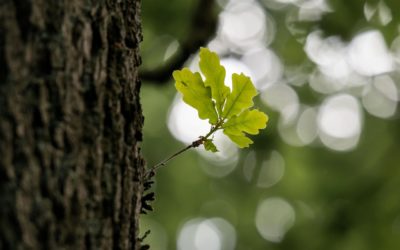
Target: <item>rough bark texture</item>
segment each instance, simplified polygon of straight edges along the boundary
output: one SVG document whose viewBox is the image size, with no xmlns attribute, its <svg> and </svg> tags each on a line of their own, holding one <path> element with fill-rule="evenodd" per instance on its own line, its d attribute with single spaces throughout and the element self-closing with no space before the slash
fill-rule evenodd
<svg viewBox="0 0 400 250">
<path fill-rule="evenodd" d="M 10 0 L 1 0 L 0 5 L 0 228 L 0 249 L 139 249 L 138 232 L 138 219 L 142 189 L 140 178 L 143 172 L 143 161 L 140 156 L 139 145 L 143 120 L 139 99 L 138 66 L 140 62 L 138 44 L 141 40 L 139 0 L 38 0 L 34 1 Z"/>
</svg>

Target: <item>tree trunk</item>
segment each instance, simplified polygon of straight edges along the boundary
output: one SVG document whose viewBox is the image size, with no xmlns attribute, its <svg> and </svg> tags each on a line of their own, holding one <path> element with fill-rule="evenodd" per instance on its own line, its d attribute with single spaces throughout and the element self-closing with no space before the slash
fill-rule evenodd
<svg viewBox="0 0 400 250">
<path fill-rule="evenodd" d="M 138 230 L 138 218 L 141 208 L 143 161 L 140 155 L 139 144 L 143 120 L 139 99 L 140 82 L 138 78 L 138 67 L 140 61 L 138 44 L 141 40 L 140 17 L 140 0 L 105 0 L 101 1 L 65 0 L 34 1 L 10 0 L 1 0 L 0 7 L 0 228 L 0 249 L 139 249 Z"/>
</svg>

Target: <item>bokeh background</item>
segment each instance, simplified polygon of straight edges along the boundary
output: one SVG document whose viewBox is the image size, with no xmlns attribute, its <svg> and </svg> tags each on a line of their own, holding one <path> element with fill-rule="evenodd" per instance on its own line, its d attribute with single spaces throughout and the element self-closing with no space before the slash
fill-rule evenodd
<svg viewBox="0 0 400 250">
<path fill-rule="evenodd" d="M 344 250 L 400 250 L 400 119 L 398 110 L 400 87 L 400 0 L 217 0 L 214 11 L 203 11 L 203 20 L 217 20 L 217 27 L 205 45 L 218 53 L 227 71 L 227 85 L 233 72 L 243 72 L 252 78 L 259 92 L 255 104 L 270 116 L 268 127 L 252 139 L 256 142 L 248 149 L 240 150 L 221 135 L 216 135 L 216 143 L 221 152 L 212 154 L 198 148 L 185 153 L 158 171 L 153 189 L 156 193 L 156 201 L 152 203 L 154 211 L 141 217 L 141 234 L 150 229 L 151 233 L 145 240 L 155 250 L 175 249 L 188 250 L 268 249 L 313 250 L 327 249 Z M 145 119 L 143 150 L 148 165 L 152 166 L 207 132 L 209 128 L 206 122 L 199 119 L 193 109 L 183 103 L 176 91 L 172 79 L 161 81 L 143 78 L 141 98 Z M 183 48 L 182 44 L 196 34 L 192 20 L 201 1 L 192 0 L 144 0 L 142 16 L 144 40 L 142 44 L 143 70 L 151 72 L 168 64 Z M 196 51 L 185 61 L 185 66 L 198 71 L 198 56 Z"/>
</svg>

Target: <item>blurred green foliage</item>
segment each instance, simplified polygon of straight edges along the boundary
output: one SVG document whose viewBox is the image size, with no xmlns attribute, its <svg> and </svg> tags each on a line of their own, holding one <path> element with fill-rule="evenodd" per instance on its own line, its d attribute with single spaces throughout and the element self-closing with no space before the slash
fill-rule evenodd
<svg viewBox="0 0 400 250">
<path fill-rule="evenodd" d="M 154 212 L 142 216 L 142 233 L 151 228 L 152 232 L 146 240 L 155 249 L 178 249 L 177 242 L 183 225 L 189 220 L 196 218 L 222 218 L 231 224 L 236 232 L 235 249 L 308 250 L 328 249 L 333 250 L 400 250 L 400 125 L 399 110 L 390 119 L 376 117 L 363 110 L 363 122 L 361 135 L 356 148 L 342 152 L 330 149 L 317 142 L 309 145 L 296 147 L 285 142 L 278 132 L 279 114 L 263 103 L 258 96 L 256 102 L 271 117 L 267 129 L 254 138 L 255 144 L 248 149 L 241 150 L 233 171 L 224 177 L 212 177 L 204 171 L 204 166 L 219 168 L 194 150 L 188 152 L 175 159 L 157 172 L 156 183 L 153 188 L 156 193 L 156 200 L 153 204 Z M 143 2 L 142 11 L 144 40 L 142 44 L 143 67 L 149 69 L 162 65 L 166 50 L 172 42 L 182 40 L 188 32 L 190 17 L 198 1 L 175 0 L 171 1 L 149 0 Z M 389 46 L 399 34 L 400 20 L 400 0 L 387 0 L 383 2 L 391 10 L 392 20 L 384 26 L 375 16 L 366 21 L 364 10 L 366 3 L 374 6 L 383 1 L 348 0 L 333 0 L 329 2 L 332 11 L 324 13 L 319 20 L 294 22 L 295 27 L 301 30 L 304 37 L 316 29 L 321 29 L 326 37 L 335 35 L 348 42 L 360 32 L 369 29 L 376 29 L 381 32 Z M 170 109 L 176 94 L 172 79 L 169 83 L 161 84 L 143 82 L 141 97 L 145 118 L 143 149 L 148 166 L 152 166 L 184 146 L 170 134 L 167 126 Z M 269 0 L 259 1 L 275 22 L 276 28 L 275 38 L 270 47 L 279 57 L 285 66 L 307 65 L 311 72 L 316 67 L 307 57 L 301 39 L 289 31 L 285 23 L 286 17 L 296 10 L 297 6 L 289 4 L 281 8 L 270 8 Z M 264 199 L 279 197 L 291 205 L 296 218 L 282 239 L 275 242 L 267 240 L 260 233 L 255 222 L 258 207 Z M 276 184 L 269 187 L 259 187 L 255 175 L 262 170 L 263 162 L 270 160 L 274 152 L 279 152 L 284 161 L 284 175 Z M 302 103 L 317 104 L 326 96 L 314 91 L 307 85 L 294 87 Z M 252 177 L 246 178 L 245 172 L 249 165 L 254 165 Z M 397 79 L 397 71 L 392 78 Z M 231 249 L 227 248 L 209 248 L 214 249 Z"/>
</svg>

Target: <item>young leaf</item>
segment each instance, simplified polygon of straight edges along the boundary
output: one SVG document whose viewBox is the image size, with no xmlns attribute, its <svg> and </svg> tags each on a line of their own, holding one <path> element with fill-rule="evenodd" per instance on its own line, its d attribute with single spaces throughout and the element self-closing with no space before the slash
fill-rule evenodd
<svg viewBox="0 0 400 250">
<path fill-rule="evenodd" d="M 194 108 L 198 111 L 198 114 L 201 119 L 209 119 L 210 124 L 216 124 L 218 119 L 214 104 L 211 98 L 211 92 L 210 88 L 205 86 L 203 81 L 199 73 L 192 73 L 189 69 L 185 68 L 181 70 L 173 72 L 173 76 L 176 82 L 175 85 L 177 90 L 183 95 L 183 99 L 186 103 Z"/>
<path fill-rule="evenodd" d="M 205 150 L 213 152 L 218 152 L 218 150 L 215 145 L 212 141 L 212 139 L 205 139 L 203 144 L 205 149 Z"/>
<path fill-rule="evenodd" d="M 201 48 L 199 65 L 201 70 L 206 78 L 204 82 L 198 72 L 194 73 L 186 68 L 180 71 L 174 71 L 173 76 L 176 82 L 175 85 L 178 91 L 182 93 L 184 102 L 197 109 L 200 119 L 208 119 L 212 125 L 209 132 L 204 136 L 200 136 L 198 140 L 193 141 L 192 143 L 151 168 L 145 174 L 146 179 L 150 179 L 158 168 L 165 166 L 167 162 L 189 149 L 199 147 L 202 143 L 206 151 L 217 152 L 218 150 L 210 137 L 218 130 L 223 129 L 224 134 L 240 147 L 247 147 L 254 142 L 245 134 L 258 134 L 260 129 L 265 128 L 269 117 L 264 113 L 256 109 L 250 110 L 253 105 L 252 99 L 257 93 L 255 88 L 249 77 L 242 74 L 232 74 L 232 94 L 229 88 L 224 84 L 225 74 L 225 68 L 221 65 L 217 54 L 205 48 Z"/>
<path fill-rule="evenodd" d="M 253 97 L 257 95 L 257 92 L 250 78 L 242 74 L 239 75 L 234 73 L 232 76 L 232 92 L 227 99 L 226 103 L 224 107 L 222 116 L 225 118 L 229 118 L 240 113 L 240 112 L 253 106 L 253 100 L 252 102 Z"/>
<path fill-rule="evenodd" d="M 199 66 L 206 79 L 205 80 L 205 85 L 210 87 L 211 89 L 212 98 L 215 100 L 216 107 L 218 112 L 218 114 L 222 114 L 222 109 L 226 99 L 230 92 L 229 87 L 225 86 L 224 82 L 226 73 L 225 68 L 221 66 L 219 58 L 217 54 L 213 52 L 206 48 L 201 48 L 199 53 L 200 59 Z"/>
<path fill-rule="evenodd" d="M 252 143 L 252 140 L 246 137 L 244 133 L 253 134 L 258 134 L 260 129 L 265 128 L 268 120 L 268 116 L 264 113 L 258 110 L 254 109 L 255 110 L 246 110 L 241 113 L 230 118 L 226 123 L 222 125 L 223 131 L 227 136 L 241 148 L 250 146 L 248 145 Z"/>
<path fill-rule="evenodd" d="M 229 134 L 224 132 L 229 138 L 241 148 L 243 148 L 248 147 L 251 143 L 252 145 L 253 141 L 247 137 L 246 137 L 244 133 L 242 133 L 239 135 Z"/>
</svg>

